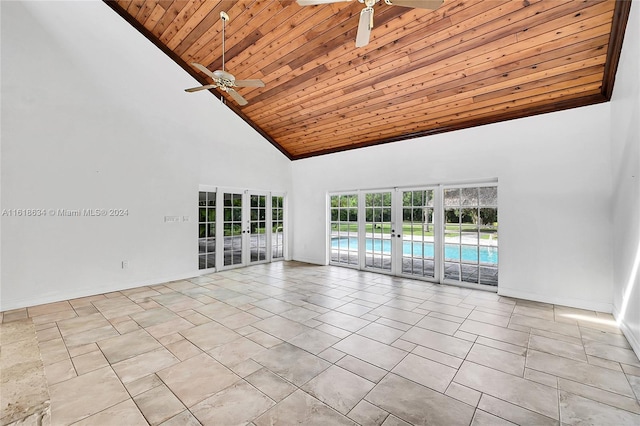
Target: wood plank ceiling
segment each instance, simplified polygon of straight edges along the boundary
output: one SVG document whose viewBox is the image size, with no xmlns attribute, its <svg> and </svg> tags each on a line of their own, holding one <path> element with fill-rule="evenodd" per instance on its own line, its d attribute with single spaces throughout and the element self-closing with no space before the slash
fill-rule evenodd
<svg viewBox="0 0 640 426">
<path fill-rule="evenodd" d="M 225 69 L 240 79 L 262 79 L 267 87 L 247 87 L 235 89 L 250 102 L 242 108 L 215 88 L 211 92 L 226 99 L 226 104 L 291 159 L 296 159 L 474 126 L 602 102 L 610 99 L 631 0 L 489 0 L 449 0 L 433 11 L 386 5 L 382 0 L 375 5 L 375 23 L 369 45 L 357 49 L 354 44 L 362 4 L 356 1 L 302 7 L 292 0 L 133 0 L 118 0 L 105 2 L 203 84 L 211 84 L 211 79 L 190 64 L 197 61 L 212 70 L 222 69 L 222 24 L 219 11 L 227 11 Z M 207 96 L 207 93 L 185 94 L 185 103 L 190 96 Z"/>
</svg>

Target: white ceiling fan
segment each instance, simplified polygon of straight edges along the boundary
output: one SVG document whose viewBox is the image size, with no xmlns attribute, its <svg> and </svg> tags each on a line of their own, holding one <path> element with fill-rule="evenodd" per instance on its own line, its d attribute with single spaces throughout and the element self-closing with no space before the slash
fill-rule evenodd
<svg viewBox="0 0 640 426">
<path fill-rule="evenodd" d="M 357 0 L 366 6 L 361 10 L 356 40 L 356 47 L 361 47 L 366 46 L 369 42 L 371 31 L 374 25 L 373 14 L 374 16 L 374 5 L 381 0 Z M 383 0 L 388 5 L 433 10 L 438 8 L 445 0 Z M 305 6 L 317 5 L 342 2 L 349 2 L 353 0 L 297 0 L 298 5 Z"/>
<path fill-rule="evenodd" d="M 228 93 L 239 105 L 243 106 L 248 104 L 247 100 L 238 93 L 234 88 L 237 87 L 265 87 L 264 83 L 261 79 L 240 80 L 236 80 L 234 76 L 230 73 L 225 71 L 225 23 L 229 20 L 229 16 L 224 11 L 220 11 L 220 17 L 223 22 L 222 35 L 222 70 L 211 71 L 203 65 L 198 63 L 192 63 L 193 66 L 211 78 L 215 83 L 192 88 L 184 90 L 189 93 L 204 90 L 215 88 Z"/>
</svg>

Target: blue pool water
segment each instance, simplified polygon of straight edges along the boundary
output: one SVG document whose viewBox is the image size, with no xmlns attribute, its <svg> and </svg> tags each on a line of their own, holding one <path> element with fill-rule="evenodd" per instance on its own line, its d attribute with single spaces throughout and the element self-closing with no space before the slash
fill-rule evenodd
<svg viewBox="0 0 640 426">
<path fill-rule="evenodd" d="M 445 260 L 459 261 L 461 255 L 463 261 L 474 262 L 478 262 L 486 264 L 498 264 L 498 247 L 493 247 L 481 246 L 478 251 L 475 246 L 461 246 L 449 244 L 445 244 Z M 434 257 L 434 243 L 423 243 L 417 242 L 403 241 L 403 255 L 410 257 Z M 388 254 L 391 253 L 391 240 L 375 240 L 367 238 L 366 241 L 366 251 Z M 332 248 L 339 248 L 342 250 L 357 250 L 358 245 L 358 241 L 357 237 L 340 237 L 336 238 L 332 238 L 331 244 Z"/>
</svg>

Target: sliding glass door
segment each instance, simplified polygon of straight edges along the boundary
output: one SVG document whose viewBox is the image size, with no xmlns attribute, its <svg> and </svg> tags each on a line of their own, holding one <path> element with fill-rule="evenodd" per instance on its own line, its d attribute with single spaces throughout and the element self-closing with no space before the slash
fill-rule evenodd
<svg viewBox="0 0 640 426">
<path fill-rule="evenodd" d="M 245 190 L 229 190 L 213 188 L 201 188 L 199 195 L 199 235 L 198 240 L 199 250 L 198 259 L 199 269 L 210 272 L 240 267 L 256 263 L 262 263 L 285 258 L 285 225 L 284 194 L 271 195 L 267 192 L 257 192 Z"/>
<path fill-rule="evenodd" d="M 495 287 L 498 283 L 498 222 L 497 185 L 493 183 L 473 185 L 443 185 L 402 189 L 367 191 L 357 191 L 341 194 L 329 194 L 330 234 L 330 263 L 401 276 L 416 277 L 440 283 L 461 284 L 472 284 Z"/>
</svg>

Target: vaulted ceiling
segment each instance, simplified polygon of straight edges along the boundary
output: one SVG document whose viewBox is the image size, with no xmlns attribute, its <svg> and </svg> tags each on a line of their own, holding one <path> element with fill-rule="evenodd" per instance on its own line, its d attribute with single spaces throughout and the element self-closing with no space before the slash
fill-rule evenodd
<svg viewBox="0 0 640 426">
<path fill-rule="evenodd" d="M 201 63 L 211 71 L 222 69 L 222 23 L 219 12 L 225 11 L 230 17 L 225 30 L 225 69 L 239 79 L 262 79 L 266 87 L 239 87 L 235 90 L 249 102 L 243 107 L 215 87 L 210 93 L 223 98 L 228 106 L 292 160 L 458 129 L 602 102 L 610 100 L 631 0 L 446 0 L 435 11 L 388 5 L 382 0 L 375 4 L 374 24 L 369 44 L 356 49 L 355 40 L 362 5 L 358 0 L 303 7 L 292 0 L 121 0 L 105 2 L 204 85 L 213 83 L 210 77 L 191 63 Z M 189 96 L 206 96 L 211 94 L 184 93 L 186 103 Z"/>
</svg>

